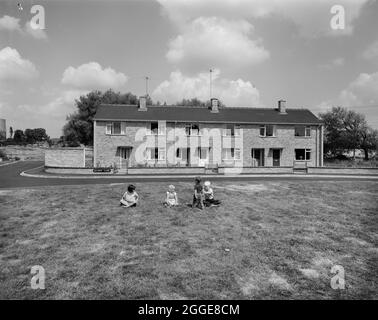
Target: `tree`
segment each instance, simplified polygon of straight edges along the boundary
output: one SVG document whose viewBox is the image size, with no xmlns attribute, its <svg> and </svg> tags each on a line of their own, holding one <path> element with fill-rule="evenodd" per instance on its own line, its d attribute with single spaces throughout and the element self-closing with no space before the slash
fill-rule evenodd
<svg viewBox="0 0 378 320">
<path fill-rule="evenodd" d="M 360 142 L 360 147 L 364 152 L 364 158 L 365 160 L 369 160 L 369 152 L 372 151 L 378 151 L 378 130 L 375 130 L 369 127 L 367 127 L 365 131 L 361 133 Z"/>
<path fill-rule="evenodd" d="M 65 140 L 69 143 L 76 145 L 80 143 L 87 145 L 93 145 L 93 118 L 100 104 L 122 104 L 137 105 L 139 100 L 138 100 L 137 96 L 131 93 L 121 94 L 120 92 L 116 92 L 109 90 L 103 93 L 100 91 L 93 91 L 84 96 L 80 96 L 75 102 L 77 109 L 76 113 L 70 114 L 67 118 L 67 122 L 63 128 L 63 133 Z M 151 98 L 147 95 L 147 104 L 149 105 L 153 104 Z"/>
<path fill-rule="evenodd" d="M 180 101 L 177 102 L 176 105 L 181 106 L 196 106 L 200 107 L 209 108 L 211 107 L 211 103 L 210 100 L 205 101 L 201 101 L 201 100 L 197 98 L 194 98 L 190 99 L 184 99 Z M 219 103 L 219 107 L 223 107 L 225 106 L 220 100 Z"/>
<path fill-rule="evenodd" d="M 11 125 L 9 129 L 10 138 L 14 137 L 13 136 L 13 129 Z"/>
<path fill-rule="evenodd" d="M 33 144 L 37 142 L 43 142 L 47 141 L 48 142 L 50 141 L 50 137 L 46 134 L 46 130 L 42 128 L 37 128 L 33 129 L 26 129 L 24 133 L 25 134 L 26 142 L 30 144 Z"/>
<path fill-rule="evenodd" d="M 377 140 L 378 136 L 377 130 L 374 130 L 368 126 L 364 115 L 341 107 L 334 107 L 331 111 L 320 114 L 320 118 L 324 121 L 325 128 L 324 147 L 326 153 L 328 152 L 335 156 L 338 154 L 342 154 L 345 150 L 353 150 L 360 149 L 364 150 L 365 156 L 365 160 L 369 160 L 369 151 L 376 150 L 378 142 Z"/>
<path fill-rule="evenodd" d="M 14 138 L 14 140 L 17 144 L 21 144 L 25 143 L 26 139 L 25 135 L 23 131 L 18 129 L 19 130 L 15 130 L 13 140 Z"/>
</svg>

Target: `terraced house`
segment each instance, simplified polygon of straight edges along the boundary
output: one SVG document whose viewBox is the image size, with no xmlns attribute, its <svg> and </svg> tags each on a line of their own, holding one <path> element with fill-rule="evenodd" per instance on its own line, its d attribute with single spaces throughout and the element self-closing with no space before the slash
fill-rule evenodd
<svg viewBox="0 0 378 320">
<path fill-rule="evenodd" d="M 323 165 L 323 124 L 313 113 L 306 109 L 296 109 L 286 108 L 286 101 L 280 100 L 277 108 L 233 108 L 219 107 L 218 99 L 211 99 L 211 108 L 180 106 L 147 106 L 145 97 L 141 97 L 138 105 L 100 105 L 94 119 L 94 166 L 109 166 L 114 165 L 119 168 L 152 166 L 161 167 L 234 167 L 289 167 L 298 166 L 314 167 Z"/>
</svg>

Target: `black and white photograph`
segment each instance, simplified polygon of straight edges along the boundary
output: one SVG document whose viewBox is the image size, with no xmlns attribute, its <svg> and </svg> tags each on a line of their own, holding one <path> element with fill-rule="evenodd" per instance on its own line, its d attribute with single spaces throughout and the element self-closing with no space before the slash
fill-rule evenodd
<svg viewBox="0 0 378 320">
<path fill-rule="evenodd" d="M 136 303 L 128 315 L 165 318 L 190 315 L 227 316 L 231 319 L 250 312 L 246 304 L 258 300 L 378 300 L 378 0 L 0 0 L 0 300 L 131 300 Z"/>
</svg>

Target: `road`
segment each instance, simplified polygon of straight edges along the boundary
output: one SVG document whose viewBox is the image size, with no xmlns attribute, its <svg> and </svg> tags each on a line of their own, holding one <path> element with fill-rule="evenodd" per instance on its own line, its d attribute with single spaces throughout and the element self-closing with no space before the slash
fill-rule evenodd
<svg viewBox="0 0 378 320">
<path fill-rule="evenodd" d="M 72 179 L 50 178 L 37 178 L 20 176 L 21 172 L 35 168 L 43 165 L 43 161 L 21 161 L 10 165 L 0 166 L 0 188 L 4 189 L 5 188 L 40 187 L 45 186 L 70 185 L 99 184 L 121 183 L 157 181 L 177 181 L 178 177 L 152 178 L 146 177 L 142 178 L 138 177 L 126 176 L 122 179 L 117 179 L 104 177 L 100 179 L 89 179 L 84 177 L 80 177 Z M 235 177 L 226 177 L 228 176 L 217 177 L 213 176 L 208 178 L 212 180 L 223 181 L 291 181 L 300 179 L 301 181 L 305 180 L 312 181 L 343 181 L 370 180 L 367 178 L 349 178 L 341 177 L 339 178 L 323 176 L 325 177 L 313 177 L 299 176 L 283 177 L 278 175 L 273 177 L 262 177 L 264 176 L 249 177 L 241 176 Z M 182 180 L 192 181 L 193 177 L 179 178 Z M 377 181 L 377 179 L 370 179 L 373 181 Z"/>
</svg>

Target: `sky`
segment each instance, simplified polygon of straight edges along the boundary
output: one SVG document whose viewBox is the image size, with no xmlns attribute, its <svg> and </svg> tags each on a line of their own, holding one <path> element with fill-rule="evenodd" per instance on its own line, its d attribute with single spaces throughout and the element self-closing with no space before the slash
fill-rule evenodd
<svg viewBox="0 0 378 320">
<path fill-rule="evenodd" d="M 131 92 L 139 96 L 146 94 L 145 76 L 149 76 L 148 91 L 154 101 L 171 104 L 181 100 L 196 97 L 203 100 L 210 99 L 210 68 L 212 81 L 212 96 L 220 99 L 229 107 L 276 107 L 279 99 L 286 99 L 288 108 L 308 108 L 317 115 L 338 105 L 365 114 L 369 125 L 378 129 L 378 0 L 196 0 L 78 0 L 74 1 L 52 0 L 0 0 L 0 118 L 5 118 L 8 126 L 18 129 L 44 127 L 51 138 L 61 136 L 66 116 L 75 111 L 75 99 L 93 90 Z M 35 29 L 31 21 L 39 12 L 30 12 L 34 4 L 44 7 L 45 29 Z M 341 5 L 345 15 L 345 25 L 339 18 L 340 11 L 331 11 L 333 5 Z M 331 21 L 338 23 L 339 29 L 332 29 Z"/>
</svg>

